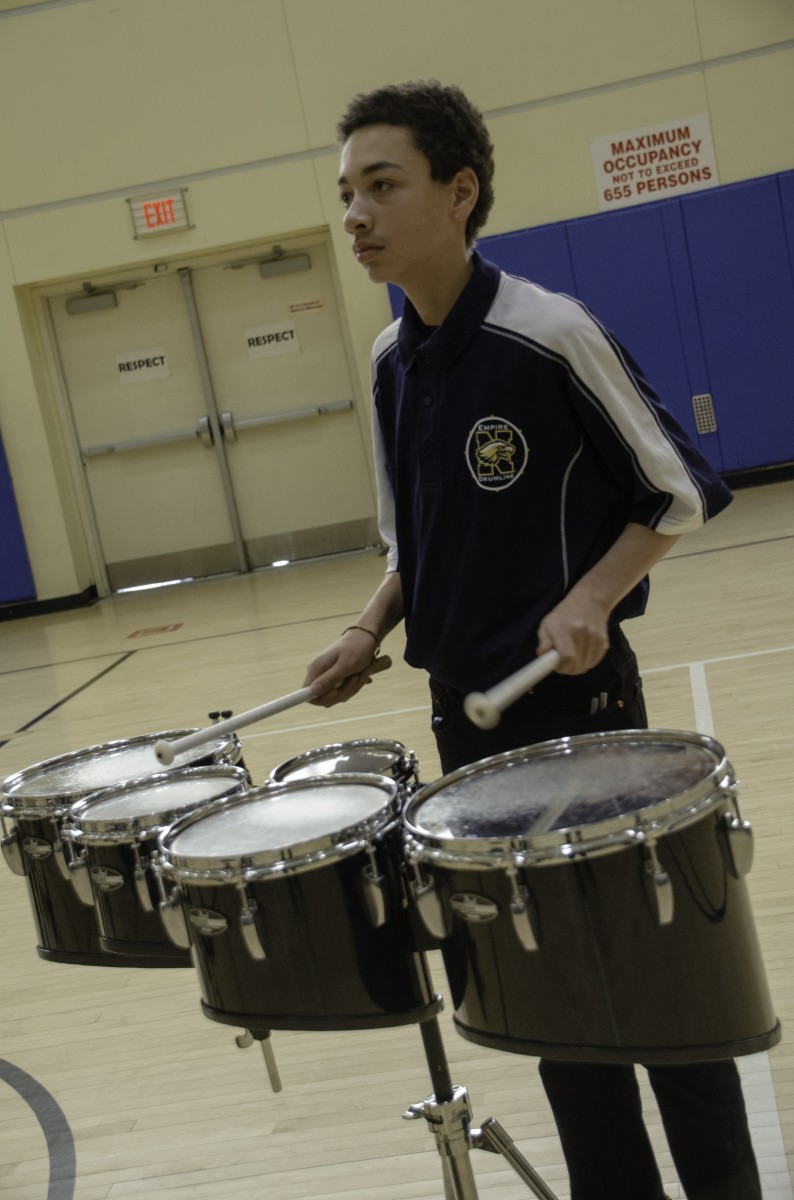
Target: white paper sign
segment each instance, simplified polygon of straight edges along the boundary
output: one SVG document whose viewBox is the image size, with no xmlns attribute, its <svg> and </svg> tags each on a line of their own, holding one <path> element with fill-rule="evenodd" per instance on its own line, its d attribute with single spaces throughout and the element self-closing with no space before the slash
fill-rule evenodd
<svg viewBox="0 0 794 1200">
<path fill-rule="evenodd" d="M 124 385 L 149 382 L 154 379 L 170 377 L 170 371 L 168 367 L 166 352 L 164 347 L 150 348 L 119 353 L 116 356 L 117 374 L 120 383 Z"/>
<path fill-rule="evenodd" d="M 595 139 L 590 142 L 592 160 L 601 211 L 655 201 L 715 186 L 719 183 L 708 114 L 699 115 Z"/>
<path fill-rule="evenodd" d="M 300 348 L 294 322 L 284 322 L 276 325 L 269 325 L 245 329 L 244 331 L 249 357 L 253 359 L 267 357 L 274 355 L 299 352 Z"/>
</svg>

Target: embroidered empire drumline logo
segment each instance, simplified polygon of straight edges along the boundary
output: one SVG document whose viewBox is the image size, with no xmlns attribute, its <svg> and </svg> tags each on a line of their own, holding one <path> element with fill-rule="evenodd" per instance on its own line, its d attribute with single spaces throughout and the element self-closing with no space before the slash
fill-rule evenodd
<svg viewBox="0 0 794 1200">
<path fill-rule="evenodd" d="M 476 483 L 485 490 L 499 491 L 509 487 L 520 477 L 526 466 L 529 452 L 526 441 L 521 430 L 509 421 L 492 415 L 477 422 L 470 432 L 466 444 L 465 453 L 469 469 Z"/>
</svg>

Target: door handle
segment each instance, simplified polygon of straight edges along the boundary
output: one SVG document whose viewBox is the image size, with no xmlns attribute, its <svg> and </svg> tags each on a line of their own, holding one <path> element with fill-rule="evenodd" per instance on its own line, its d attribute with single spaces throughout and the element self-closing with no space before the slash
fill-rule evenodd
<svg viewBox="0 0 794 1200">
<path fill-rule="evenodd" d="M 227 411 L 220 414 L 220 421 L 224 443 L 233 443 L 237 441 L 237 435 L 235 427 L 234 418 L 231 412 Z"/>
<path fill-rule="evenodd" d="M 204 416 L 199 418 L 196 431 L 197 436 L 205 446 L 210 447 L 214 445 L 214 438 L 212 428 L 208 417 Z"/>
</svg>

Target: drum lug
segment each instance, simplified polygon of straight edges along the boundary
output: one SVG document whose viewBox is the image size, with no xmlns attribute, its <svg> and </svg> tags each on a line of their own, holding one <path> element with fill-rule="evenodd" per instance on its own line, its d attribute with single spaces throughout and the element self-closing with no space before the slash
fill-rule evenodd
<svg viewBox="0 0 794 1200">
<path fill-rule="evenodd" d="M 4 856 L 8 865 L 13 872 L 18 875 L 24 876 L 26 872 L 24 868 L 24 862 L 21 851 L 18 838 L 15 834 L 3 837 L 1 844 Z"/>
<path fill-rule="evenodd" d="M 160 898 L 157 906 L 164 930 L 172 943 L 181 949 L 191 948 L 188 926 L 184 913 L 178 888 L 174 889 L 170 895 L 166 891 L 162 876 L 159 857 L 156 852 L 151 859 L 151 865 L 156 885 Z"/>
<path fill-rule="evenodd" d="M 416 862 L 411 862 L 414 877 L 409 881 L 409 890 L 423 924 L 430 935 L 437 940 L 444 940 L 451 934 L 452 926 L 440 899 L 435 881 L 424 878 Z"/>
<path fill-rule="evenodd" d="M 165 932 L 174 945 L 182 949 L 188 949 L 191 944 L 187 924 L 178 891 L 174 890 L 170 896 L 159 902 L 158 909 Z"/>
<path fill-rule="evenodd" d="M 61 875 L 64 880 L 70 880 L 71 855 L 67 855 L 66 843 L 60 835 L 59 835 L 53 845 L 53 850 L 57 866 Z"/>
<path fill-rule="evenodd" d="M 743 820 L 737 812 L 732 813 L 724 813 L 718 826 L 718 835 L 722 854 L 727 869 L 734 878 L 739 879 L 748 873 L 752 865 L 754 848 L 751 823 Z"/>
<path fill-rule="evenodd" d="M 257 961 L 264 961 L 267 956 L 256 927 L 255 919 L 258 908 L 256 901 L 247 896 L 243 884 L 240 888 L 241 907 L 240 922 L 240 928 L 244 944 L 251 958 Z"/>
<path fill-rule="evenodd" d="M 525 887 L 518 887 L 511 900 L 510 908 L 514 929 L 519 940 L 526 951 L 535 951 L 539 948 L 532 922 L 532 910 L 533 906 L 531 894 Z"/>
<path fill-rule="evenodd" d="M 9 835 L 4 818 L 0 819 L 2 824 L 3 836 L 0 842 L 6 862 L 13 873 L 23 876 L 26 874 L 18 831 L 15 827 Z"/>
<path fill-rule="evenodd" d="M 135 863 L 133 874 L 134 885 L 140 905 L 144 912 L 150 913 L 154 911 L 154 906 L 149 888 L 147 876 L 147 861 L 140 856 L 139 848 L 136 844 L 133 848 Z"/>
<path fill-rule="evenodd" d="M 386 891 L 386 878 L 379 872 L 377 861 L 372 847 L 368 845 L 367 850 L 370 862 L 362 869 L 361 876 L 363 897 L 369 921 L 373 928 L 379 928 L 386 924 L 387 918 Z"/>
<path fill-rule="evenodd" d="M 154 912 L 154 907 L 149 890 L 147 881 L 145 868 L 141 867 L 136 867 L 133 876 L 135 888 L 141 908 L 146 912 Z"/>
<path fill-rule="evenodd" d="M 653 911 L 660 926 L 672 923 L 674 912 L 674 896 L 672 883 L 668 874 L 661 865 L 654 842 L 649 842 L 643 848 L 646 890 Z"/>
<path fill-rule="evenodd" d="M 79 899 L 85 906 L 92 907 L 96 904 L 92 887 L 87 854 L 85 852 L 78 857 L 73 858 L 68 862 L 69 877 Z"/>
<path fill-rule="evenodd" d="M 539 947 L 533 921 L 536 916 L 534 902 L 530 890 L 525 886 L 518 883 L 516 866 L 523 865 L 523 860 L 515 866 L 506 870 L 511 882 L 512 890 L 510 909 L 514 930 L 523 948 L 528 952 L 537 951 Z"/>
</svg>

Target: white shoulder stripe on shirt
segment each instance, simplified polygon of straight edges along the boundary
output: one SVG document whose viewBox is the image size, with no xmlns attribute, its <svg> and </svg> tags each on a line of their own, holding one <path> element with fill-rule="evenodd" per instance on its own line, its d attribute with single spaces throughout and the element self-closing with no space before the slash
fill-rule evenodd
<svg viewBox="0 0 794 1200">
<path fill-rule="evenodd" d="M 597 407 L 623 443 L 631 451 L 639 473 L 655 489 L 664 495 L 656 528 L 659 533 L 680 534 L 699 528 L 705 521 L 705 505 L 701 491 L 675 446 L 659 423 L 656 412 L 642 390 L 641 382 L 628 366 L 617 345 L 582 303 L 572 298 L 547 291 L 527 281 L 505 275 L 485 323 L 492 333 L 525 342 L 535 350 L 568 366 L 572 379 L 587 401 Z"/>
</svg>

